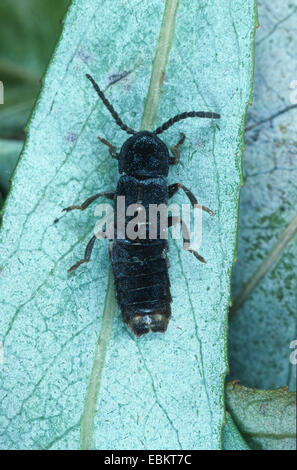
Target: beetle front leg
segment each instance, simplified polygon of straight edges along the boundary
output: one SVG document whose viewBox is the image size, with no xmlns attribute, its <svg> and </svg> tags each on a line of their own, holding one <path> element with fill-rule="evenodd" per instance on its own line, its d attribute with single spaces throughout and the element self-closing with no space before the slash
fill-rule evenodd
<svg viewBox="0 0 297 470">
<path fill-rule="evenodd" d="M 181 137 L 177 144 L 176 145 L 171 147 L 170 149 L 174 157 L 170 157 L 169 160 L 169 164 L 178 164 L 180 160 L 180 152 L 179 148 L 184 142 L 186 137 L 184 133 L 181 133 Z"/>
<path fill-rule="evenodd" d="M 100 137 L 97 138 L 105 145 L 108 146 L 111 157 L 118 160 L 119 159 L 119 155 L 116 150 L 117 150 L 116 147 L 105 139 Z"/>
<path fill-rule="evenodd" d="M 206 262 L 204 258 L 196 251 L 191 248 L 190 243 L 190 236 L 188 228 L 184 221 L 179 217 L 177 216 L 169 216 L 168 219 L 168 228 L 179 223 L 182 225 L 182 229 L 183 239 L 184 249 L 188 251 L 194 255 L 199 261 L 205 264 L 206 264 Z"/>
<path fill-rule="evenodd" d="M 213 216 L 214 216 L 214 212 L 206 206 L 200 205 L 199 204 L 196 198 L 192 192 L 182 184 L 180 183 L 175 183 L 169 186 L 168 187 L 168 197 L 170 198 L 180 189 L 182 189 L 185 193 L 190 201 L 192 206 L 195 208 L 195 205 L 199 205 L 203 211 L 207 212 L 208 213 Z"/>
</svg>

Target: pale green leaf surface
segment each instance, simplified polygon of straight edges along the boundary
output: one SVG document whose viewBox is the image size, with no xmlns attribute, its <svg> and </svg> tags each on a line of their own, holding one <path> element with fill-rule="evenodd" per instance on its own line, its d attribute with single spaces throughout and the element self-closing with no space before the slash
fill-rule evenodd
<svg viewBox="0 0 297 470">
<path fill-rule="evenodd" d="M 296 449 L 296 393 L 287 391 L 283 389 L 273 390 L 256 390 L 229 383 L 226 387 L 226 405 L 241 433 L 245 439 L 252 448 L 267 450 L 292 450 Z"/>
<path fill-rule="evenodd" d="M 243 172 L 245 185 L 241 192 L 239 227 L 238 260 L 233 271 L 233 285 L 234 297 L 241 291 L 242 285 L 248 281 L 271 251 L 288 224 L 296 216 L 297 198 L 296 137 L 297 109 L 292 107 L 297 95 L 296 89 L 290 88 L 292 80 L 296 79 L 296 65 L 293 59 L 297 45 L 296 27 L 297 11 L 297 2 L 278 0 L 272 3 L 260 2 L 259 19 L 260 27 L 257 34 L 254 93 L 254 105 L 249 108 L 247 127 L 255 126 L 246 132 L 246 150 L 243 157 Z M 291 352 L 290 343 L 297 338 L 297 240 L 296 236 L 285 248 L 276 262 L 233 317 L 229 329 L 229 343 L 231 379 L 240 379 L 242 384 L 252 387 L 264 389 L 276 388 L 287 385 L 290 390 L 296 390 L 296 367 L 289 360 Z"/>
<path fill-rule="evenodd" d="M 128 76 L 107 89 L 107 95 L 126 122 L 139 129 L 165 4 L 156 0 L 149 2 L 99 2 L 92 0 L 75 0 L 70 8 L 60 43 L 48 71 L 40 99 L 31 121 L 27 143 L 13 180 L 12 190 L 6 204 L 1 234 L 1 257 L 0 292 L 4 294 L 0 328 L 4 351 L 1 380 L 1 448 L 80 448 L 81 422 L 84 430 L 83 441 L 98 449 L 220 449 L 224 416 L 224 381 L 227 367 L 226 350 L 226 321 L 229 296 L 229 278 L 234 255 L 242 138 L 240 130 L 251 91 L 252 49 L 256 17 L 253 0 L 197 2 L 181 0 L 157 118 L 158 124 L 179 112 L 194 109 L 217 110 L 222 116 L 219 126 L 207 120 L 187 120 L 164 134 L 164 141 L 170 146 L 178 140 L 180 130 L 187 134 L 179 167 L 171 169 L 169 182 L 184 182 L 197 195 L 199 202 L 212 208 L 216 214 L 213 218 L 203 216 L 203 241 L 200 251 L 207 260 L 207 265 L 201 265 L 177 243 L 170 242 L 170 269 L 173 315 L 167 332 L 136 339 L 124 327 L 118 311 L 112 324 L 114 301 L 111 287 L 105 300 L 109 270 L 108 247 L 104 241 L 97 243 L 90 263 L 69 277 L 65 270 L 82 256 L 85 244 L 90 237 L 96 220 L 91 209 L 83 213 L 70 213 L 57 224 L 52 223 L 63 207 L 85 199 L 99 190 L 113 190 L 118 179 L 117 164 L 95 137 L 103 136 L 119 147 L 128 136 L 119 130 L 85 78 L 85 73 L 92 73 L 104 89 L 115 75 L 132 70 Z M 180 194 L 175 201 L 186 202 Z"/>
</svg>

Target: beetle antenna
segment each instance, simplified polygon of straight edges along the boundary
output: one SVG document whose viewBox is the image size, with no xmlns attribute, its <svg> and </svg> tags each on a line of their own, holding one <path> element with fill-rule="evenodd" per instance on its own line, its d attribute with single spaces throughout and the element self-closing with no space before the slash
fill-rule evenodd
<svg viewBox="0 0 297 470">
<path fill-rule="evenodd" d="M 159 134 L 166 130 L 174 124 L 181 120 L 189 118 L 197 117 L 202 118 L 219 119 L 220 115 L 216 113 L 199 111 L 193 111 L 189 112 L 185 112 L 177 115 L 170 119 L 164 123 L 154 131 L 154 133 Z"/>
<path fill-rule="evenodd" d="M 123 122 L 120 118 L 118 114 L 115 110 L 112 105 L 105 96 L 103 92 L 101 90 L 98 85 L 92 77 L 88 74 L 85 75 L 89 79 L 93 86 L 95 90 L 103 102 L 106 107 L 109 111 L 114 119 L 116 123 L 121 129 L 125 131 L 129 134 L 134 134 L 137 132 L 136 131 L 132 129 L 125 124 Z"/>
</svg>

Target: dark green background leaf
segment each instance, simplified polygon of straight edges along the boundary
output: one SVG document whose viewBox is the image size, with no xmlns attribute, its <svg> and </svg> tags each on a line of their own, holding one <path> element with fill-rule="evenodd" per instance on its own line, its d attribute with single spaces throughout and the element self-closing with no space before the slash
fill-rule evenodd
<svg viewBox="0 0 297 470">
<path fill-rule="evenodd" d="M 15 167 L 20 154 L 21 150 L 23 146 L 23 142 L 19 141 L 0 139 L 0 190 L 3 194 L 7 194 L 9 187 L 9 180 Z"/>
<path fill-rule="evenodd" d="M 290 88 L 292 80 L 296 79 L 296 65 L 293 59 L 297 45 L 297 36 L 292 32 L 296 29 L 297 9 L 297 2 L 278 0 L 269 4 L 260 1 L 259 16 L 260 28 L 257 34 L 254 94 L 254 102 L 248 113 L 246 139 L 246 148 L 243 159 L 244 177 L 245 185 L 241 192 L 239 226 L 238 259 L 233 271 L 233 299 L 241 291 L 243 283 L 247 282 L 270 252 L 287 225 L 296 215 L 297 200 L 296 141 L 297 110 L 292 101 L 297 92 Z M 241 308 L 231 319 L 229 334 L 229 343 L 231 378 L 240 380 L 243 385 L 264 389 L 276 388 L 287 385 L 291 390 L 296 390 L 296 367 L 289 360 L 291 352 L 290 343 L 297 338 L 297 236 L 287 245 L 279 259 L 257 286 Z"/>
<path fill-rule="evenodd" d="M 0 14 L 3 24 L 0 30 L 0 78 L 4 84 L 4 105 L 0 105 L 0 137 L 22 136 L 24 127 L 28 118 L 40 87 L 40 82 L 46 65 L 52 52 L 61 29 L 61 25 L 58 19 L 62 19 L 69 0 L 27 0 L 23 1 L 15 0 L 2 0 L 0 6 Z"/>
</svg>

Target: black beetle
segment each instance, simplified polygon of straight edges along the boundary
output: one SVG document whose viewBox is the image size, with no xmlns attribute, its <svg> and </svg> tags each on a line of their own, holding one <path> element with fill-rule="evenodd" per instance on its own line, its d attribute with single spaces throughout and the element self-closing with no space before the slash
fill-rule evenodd
<svg viewBox="0 0 297 470">
<path fill-rule="evenodd" d="M 166 331 L 171 312 L 170 283 L 168 273 L 168 241 L 160 236 L 160 229 L 155 239 L 151 239 L 147 236 L 143 239 L 130 236 L 123 237 L 119 235 L 119 228 L 117 224 L 117 212 L 115 211 L 114 226 L 116 235 L 110 245 L 110 255 L 114 277 L 117 301 L 121 310 L 123 320 L 130 328 L 135 335 L 140 336 L 150 331 L 157 332 L 162 332 Z M 209 118 L 215 119 L 220 118 L 220 114 L 198 111 L 186 112 L 177 115 L 167 121 L 153 132 L 145 131 L 137 132 L 124 124 L 95 81 L 90 75 L 86 75 L 92 84 L 97 93 L 121 129 L 133 135 L 125 141 L 118 155 L 114 146 L 104 139 L 98 138 L 101 142 L 108 146 L 111 157 L 118 159 L 121 176 L 115 192 L 108 192 L 98 193 L 90 197 L 82 204 L 68 207 L 62 210 L 67 212 L 74 209 L 85 210 L 93 201 L 102 196 L 116 202 L 119 196 L 125 197 L 125 209 L 132 204 L 140 204 L 147 212 L 151 204 L 159 205 L 163 204 L 167 206 L 169 200 L 179 189 L 183 189 L 193 206 L 198 205 L 198 201 L 191 191 L 178 182 L 167 187 L 166 179 L 169 171 L 169 165 L 178 164 L 180 157 L 180 148 L 186 137 L 182 132 L 179 142 L 170 149 L 174 157 L 170 157 L 167 145 L 156 136 L 161 133 L 180 120 L 192 117 Z M 188 229 L 180 217 L 168 216 L 168 227 L 180 223 L 182 228 L 184 247 L 193 254 L 199 260 L 205 263 L 205 259 L 190 247 Z M 74 271 L 81 264 L 89 261 L 97 235 L 93 236 L 87 245 L 84 258 L 71 267 L 68 272 Z M 125 229 L 131 218 L 125 215 L 123 220 Z M 203 210 L 213 215 L 213 211 L 202 205 Z M 148 235 L 149 223 L 145 223 L 145 234 Z"/>
</svg>

